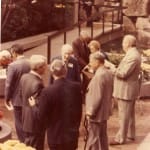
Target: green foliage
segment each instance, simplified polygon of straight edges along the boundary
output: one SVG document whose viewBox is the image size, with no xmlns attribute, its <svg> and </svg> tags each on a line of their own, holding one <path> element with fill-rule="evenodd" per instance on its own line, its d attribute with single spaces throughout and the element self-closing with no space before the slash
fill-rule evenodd
<svg viewBox="0 0 150 150">
<path fill-rule="evenodd" d="M 2 42 L 13 40 L 20 38 L 37 34 L 45 32 L 48 32 L 52 30 L 56 30 L 61 29 L 65 27 L 69 26 L 74 23 L 73 22 L 74 17 L 73 16 L 73 5 L 69 4 L 64 4 L 65 7 L 62 7 L 58 8 L 54 6 L 65 1 L 59 0 L 37 0 L 37 2 L 32 4 L 31 1 L 27 0 L 23 0 L 19 1 L 20 0 L 15 0 L 12 2 L 16 5 L 15 6 L 14 8 L 8 8 L 7 6 L 7 10 L 3 11 L 4 9 L 2 6 L 2 12 L 9 12 L 9 14 L 5 24 L 2 30 L 1 36 L 2 38 Z M 8 0 L 4 0 L 2 4 L 3 5 L 8 4 Z M 73 0 L 71 0 L 66 0 L 66 2 L 69 2 Z"/>
</svg>

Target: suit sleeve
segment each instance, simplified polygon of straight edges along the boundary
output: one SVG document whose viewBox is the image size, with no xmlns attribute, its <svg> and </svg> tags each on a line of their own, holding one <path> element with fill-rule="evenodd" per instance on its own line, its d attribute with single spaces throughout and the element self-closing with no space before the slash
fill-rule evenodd
<svg viewBox="0 0 150 150">
<path fill-rule="evenodd" d="M 138 62 L 137 61 L 135 58 L 129 58 L 125 61 L 127 62 L 124 62 L 124 65 L 120 65 L 117 69 L 116 72 L 116 76 L 119 78 L 125 79 L 126 78 L 129 76 L 131 75 L 129 74 L 132 74 Z"/>
<path fill-rule="evenodd" d="M 86 65 L 88 64 L 81 58 L 83 57 L 80 57 L 79 49 L 80 50 L 81 49 L 76 42 L 76 41 L 72 43 L 73 51 L 74 49 L 74 54 L 78 61 L 81 66 L 84 67 Z"/>
<path fill-rule="evenodd" d="M 95 116 L 97 111 L 99 108 L 100 107 L 103 95 L 103 83 L 102 78 L 101 78 L 98 76 L 94 76 L 90 83 L 88 89 L 89 87 L 88 92 L 86 96 L 86 115 Z"/>
<path fill-rule="evenodd" d="M 5 84 L 5 98 L 6 100 L 10 100 L 12 97 L 12 95 L 14 91 L 14 86 L 13 82 L 15 78 L 15 70 L 12 65 L 9 65 L 8 68 L 7 72 L 7 76 Z"/>
</svg>

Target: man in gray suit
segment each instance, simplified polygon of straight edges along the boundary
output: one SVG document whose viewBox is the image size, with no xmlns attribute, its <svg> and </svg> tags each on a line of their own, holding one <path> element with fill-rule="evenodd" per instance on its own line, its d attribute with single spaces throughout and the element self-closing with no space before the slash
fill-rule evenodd
<svg viewBox="0 0 150 150">
<path fill-rule="evenodd" d="M 127 138 L 134 141 L 135 137 L 135 101 L 138 96 L 140 87 L 139 80 L 140 69 L 141 61 L 141 56 L 139 52 L 136 48 L 136 39 L 134 36 L 130 35 L 126 35 L 123 40 L 122 47 L 123 45 L 123 49 L 126 53 L 125 57 L 123 59 L 119 65 L 115 72 L 114 86 L 114 90 L 113 95 L 118 101 L 119 116 L 120 126 L 119 130 L 114 140 L 109 143 L 112 145 L 121 144 L 125 143 Z"/>
<path fill-rule="evenodd" d="M 11 47 L 11 51 L 13 56 L 14 62 L 10 63 L 7 70 L 7 75 L 5 87 L 5 95 L 6 103 L 9 107 L 11 103 L 12 103 L 14 110 L 15 125 L 18 138 L 22 143 L 24 141 L 24 137 L 22 129 L 22 102 L 19 96 L 19 89 L 20 91 L 19 85 L 20 79 L 23 74 L 29 72 L 30 70 L 30 65 L 26 58 L 24 57 L 23 52 L 24 51 L 22 46 L 17 44 L 16 44 Z"/>
<path fill-rule="evenodd" d="M 39 102 L 39 99 L 38 99 L 41 92 L 44 87 L 43 81 L 41 76 L 45 73 L 46 67 L 46 59 L 44 56 L 40 55 L 32 55 L 30 59 L 31 69 L 32 70 L 28 73 L 23 75 L 20 81 L 21 96 L 22 102 L 22 119 L 23 129 L 25 137 L 24 143 L 29 146 L 36 148 L 36 150 L 43 150 L 44 148 L 44 139 L 45 133 L 43 121 L 41 126 L 40 121 L 36 120 L 34 114 L 32 107 L 30 107 L 28 100 L 31 96 L 35 98 L 36 102 L 35 102 L 37 106 Z"/>
<path fill-rule="evenodd" d="M 108 146 L 107 127 L 107 119 L 108 121 L 110 114 L 111 116 L 112 101 L 113 81 L 113 76 L 110 70 L 105 67 L 104 64 L 105 57 L 102 53 L 98 52 L 97 52 L 90 54 L 90 65 L 95 72 L 96 70 L 96 72 L 94 76 L 90 82 L 87 89 L 86 100 L 86 117 L 88 121 L 88 133 L 89 133 L 86 146 L 86 150 L 108 150 Z"/>
</svg>

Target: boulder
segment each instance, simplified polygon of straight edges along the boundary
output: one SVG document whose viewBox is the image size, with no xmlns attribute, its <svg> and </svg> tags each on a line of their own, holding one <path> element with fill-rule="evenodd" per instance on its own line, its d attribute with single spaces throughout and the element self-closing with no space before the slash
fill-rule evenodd
<svg viewBox="0 0 150 150">
<path fill-rule="evenodd" d="M 150 0 L 123 0 L 123 6 L 124 6 L 128 8 L 123 11 L 126 16 L 147 16 L 150 12 L 149 13 L 150 5 Z"/>
</svg>

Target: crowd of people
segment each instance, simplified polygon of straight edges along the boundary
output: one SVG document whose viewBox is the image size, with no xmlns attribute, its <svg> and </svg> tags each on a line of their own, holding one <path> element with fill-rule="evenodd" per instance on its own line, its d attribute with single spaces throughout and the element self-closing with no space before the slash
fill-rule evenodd
<svg viewBox="0 0 150 150">
<path fill-rule="evenodd" d="M 0 51 L 0 64 L 3 68 L 7 68 L 7 75 L 5 87 L 5 102 L 8 107 L 13 106 L 14 118 L 16 133 L 19 140 L 24 143 L 35 148 L 37 150 L 44 150 L 45 133 L 47 133 L 47 142 L 50 150 L 74 150 L 78 148 L 79 129 L 81 120 L 84 114 L 88 135 L 86 139 L 84 150 L 109 150 L 109 145 L 125 144 L 127 139 L 127 138 L 133 141 L 136 137 L 135 132 L 135 104 L 140 88 L 139 79 L 141 60 L 140 53 L 136 47 L 136 38 L 132 35 L 125 35 L 123 39 L 122 45 L 125 55 L 117 68 L 112 64 L 104 51 L 102 51 L 99 41 L 94 40 L 90 38 L 87 32 L 81 31 L 80 36 L 72 42 L 72 45 L 68 44 L 64 44 L 61 49 L 60 56 L 53 58 L 49 66 L 48 67 L 46 57 L 39 55 L 33 55 L 28 59 L 23 55 L 24 50 L 22 46 L 18 44 L 13 45 L 9 50 L 4 50 Z M 120 127 L 114 139 L 114 140 L 108 142 L 107 127 L 107 121 L 112 113 L 112 102 L 113 98 L 117 99 L 118 104 L 119 122 Z M 50 72 L 49 77 L 49 82 L 48 86 L 44 86 L 42 76 L 47 68 L 47 66 Z M 83 107 L 85 108 L 85 112 L 82 111 Z"/>
</svg>

